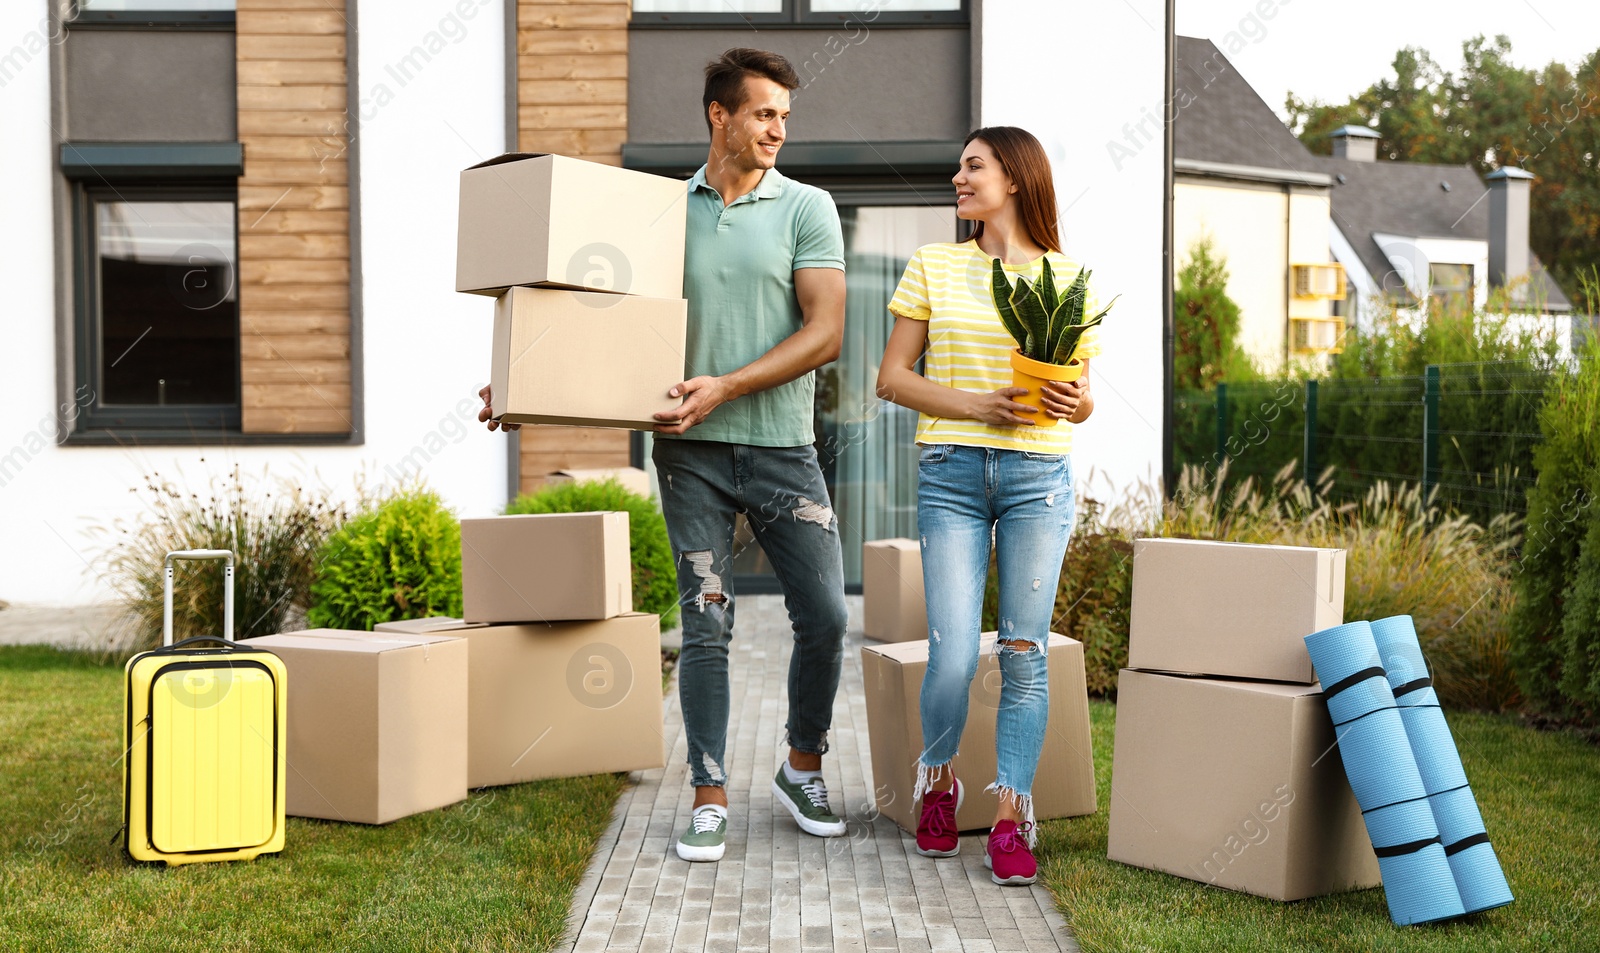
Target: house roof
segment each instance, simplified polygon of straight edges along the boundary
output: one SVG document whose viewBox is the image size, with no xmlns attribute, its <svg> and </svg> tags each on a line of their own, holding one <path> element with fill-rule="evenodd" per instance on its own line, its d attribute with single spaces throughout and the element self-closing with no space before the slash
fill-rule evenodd
<svg viewBox="0 0 1600 953">
<path fill-rule="evenodd" d="M 1200 161 L 1311 172 L 1310 153 L 1210 40 L 1181 36 L 1175 37 L 1175 96 L 1174 147 L 1176 157 Z"/>
<path fill-rule="evenodd" d="M 1175 37 L 1175 92 L 1174 146 L 1176 159 L 1307 173 L 1323 173 L 1333 178 L 1329 193 L 1332 217 L 1373 279 L 1380 282 L 1393 268 L 1373 237 L 1375 233 L 1487 241 L 1489 234 L 1487 186 L 1472 167 L 1381 160 L 1370 162 L 1316 155 L 1307 150 L 1208 38 Z M 1570 310 L 1571 303 L 1530 250 L 1530 296 L 1550 310 Z"/>
<path fill-rule="evenodd" d="M 1490 235 L 1488 187 L 1471 166 L 1391 161 L 1364 161 L 1311 155 L 1312 167 L 1333 177 L 1330 199 L 1332 216 L 1353 247 L 1368 273 L 1382 286 L 1384 277 L 1393 267 L 1373 237 L 1376 232 L 1417 237 L 1487 241 Z M 1529 300 L 1543 303 L 1545 310 L 1570 310 L 1570 302 L 1530 250 Z"/>
</svg>

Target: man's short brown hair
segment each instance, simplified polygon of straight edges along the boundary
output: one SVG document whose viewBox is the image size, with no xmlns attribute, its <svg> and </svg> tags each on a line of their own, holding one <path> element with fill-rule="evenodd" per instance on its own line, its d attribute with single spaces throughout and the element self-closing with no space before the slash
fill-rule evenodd
<svg viewBox="0 0 1600 953">
<path fill-rule="evenodd" d="M 787 59 L 777 53 L 749 48 L 731 48 L 705 66 L 705 82 L 702 110 L 709 132 L 712 128 L 708 109 L 713 102 L 720 103 L 730 114 L 738 111 L 745 104 L 747 97 L 745 78 L 749 76 L 764 77 L 792 91 L 800 86 L 799 77 Z"/>
</svg>

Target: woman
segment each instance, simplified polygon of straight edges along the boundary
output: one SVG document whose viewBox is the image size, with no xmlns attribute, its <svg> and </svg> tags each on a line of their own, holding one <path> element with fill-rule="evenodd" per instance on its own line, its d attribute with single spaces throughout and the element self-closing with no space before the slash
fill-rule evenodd
<svg viewBox="0 0 1600 953">
<path fill-rule="evenodd" d="M 1070 456 L 1073 427 L 1093 413 L 1087 364 L 1078 382 L 1048 385 L 1042 399 L 1045 412 L 1063 423 L 1038 428 L 1035 410 L 1013 399 L 1027 392 L 1010 386 L 1009 354 L 1016 344 L 1001 322 L 991 296 L 992 260 L 999 258 L 1008 276 L 1037 280 L 1047 259 L 1063 290 L 1082 266 L 1062 255 L 1056 226 L 1057 206 L 1048 157 L 1034 136 L 1016 127 L 989 127 L 968 135 L 954 182 L 958 217 L 977 223 L 972 240 L 961 243 L 935 243 L 916 251 L 888 308 L 896 317 L 877 381 L 878 396 L 920 412 L 918 517 L 930 632 L 929 661 L 919 698 L 924 743 L 913 797 L 923 800 L 916 840 L 919 853 L 942 858 L 960 852 L 955 817 L 965 789 L 950 769 L 967 717 L 968 690 L 978 662 L 981 611 L 992 541 L 998 555 L 1000 640 L 995 645 L 1003 680 L 997 723 L 997 776 L 987 789 L 998 793 L 1000 803 L 986 848 L 986 865 L 998 884 L 1032 884 L 1036 874 L 1031 786 L 1048 722 L 1046 650 L 1059 573 L 1075 518 Z M 1098 354 L 1097 334 L 1091 328 L 1080 343 L 1079 360 Z"/>
</svg>

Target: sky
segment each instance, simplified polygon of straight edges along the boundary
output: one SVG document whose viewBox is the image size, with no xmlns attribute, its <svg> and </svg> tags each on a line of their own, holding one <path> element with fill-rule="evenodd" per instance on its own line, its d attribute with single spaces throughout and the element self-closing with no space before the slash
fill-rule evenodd
<svg viewBox="0 0 1600 953">
<path fill-rule="evenodd" d="M 1461 43 L 1474 36 L 1504 34 L 1511 40 L 1511 62 L 1520 67 L 1540 68 L 1555 58 L 1573 67 L 1600 45 L 1600 2 L 1593 0 L 1336 0 L 1175 0 L 1176 33 L 1211 39 L 1227 54 L 1224 38 L 1231 32 L 1239 33 L 1246 46 L 1228 60 L 1281 117 L 1286 94 L 1340 103 L 1391 73 L 1394 54 L 1404 46 L 1421 46 L 1446 70 L 1456 71 L 1462 66 Z"/>
</svg>

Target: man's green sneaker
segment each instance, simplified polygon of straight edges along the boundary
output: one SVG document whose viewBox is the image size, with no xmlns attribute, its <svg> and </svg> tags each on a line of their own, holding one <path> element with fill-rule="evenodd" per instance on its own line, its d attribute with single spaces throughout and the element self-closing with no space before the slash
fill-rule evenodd
<svg viewBox="0 0 1600 953">
<path fill-rule="evenodd" d="M 832 813 L 825 783 L 820 775 L 795 783 L 790 782 L 781 764 L 773 781 L 773 791 L 779 802 L 786 807 L 802 830 L 813 835 L 825 837 L 840 836 L 846 833 L 846 822 Z"/>
<path fill-rule="evenodd" d="M 704 805 L 693 812 L 689 826 L 676 842 L 676 850 L 679 857 L 685 861 L 696 862 L 718 861 L 723 857 L 725 846 L 725 835 L 727 826 L 726 813 L 711 805 Z"/>
</svg>

